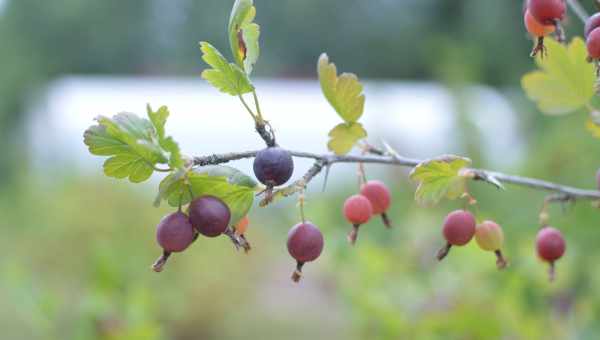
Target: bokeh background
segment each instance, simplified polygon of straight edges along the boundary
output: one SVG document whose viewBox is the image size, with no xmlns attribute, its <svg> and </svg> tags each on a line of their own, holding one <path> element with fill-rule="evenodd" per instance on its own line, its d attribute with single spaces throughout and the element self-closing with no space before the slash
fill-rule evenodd
<svg viewBox="0 0 600 340">
<path fill-rule="evenodd" d="M 244 150 L 261 145 L 241 105 L 203 84 L 199 74 L 204 67 L 196 42 L 206 39 L 227 53 L 225 28 L 232 0 L 102 0 L 0 0 L 0 8 L 0 288 L 0 326 L 2 339 L 549 339 L 596 339 L 600 337 L 599 212 L 587 203 L 551 208 L 551 222 L 565 231 L 568 254 L 559 264 L 557 282 L 547 283 L 545 266 L 535 258 L 533 245 L 543 193 L 512 187 L 503 192 L 479 183 L 470 187 L 480 203 L 482 217 L 495 219 L 504 226 L 507 240 L 505 251 L 512 265 L 504 272 L 496 271 L 492 254 L 482 252 L 473 244 L 455 251 L 439 265 L 433 255 L 442 244 L 440 229 L 443 216 L 461 203 L 447 201 L 434 208 L 419 207 L 413 200 L 414 184 L 407 180 L 406 169 L 368 165 L 368 177 L 385 179 L 394 192 L 393 229 L 387 232 L 376 219 L 363 228 L 357 248 L 347 246 L 345 236 L 349 228 L 339 212 L 344 198 L 356 191 L 353 165 L 336 165 L 327 191 L 321 192 L 322 179 L 315 180 L 308 194 L 307 216 L 324 230 L 327 245 L 319 261 L 306 266 L 305 279 L 297 286 L 288 279 L 294 265 L 285 248 L 287 230 L 300 219 L 293 200 L 251 210 L 249 237 L 255 248 L 248 256 L 235 252 L 227 239 L 201 239 L 185 253 L 174 257 L 160 276 L 148 268 L 160 252 L 154 240 L 154 227 L 169 208 L 152 208 L 158 177 L 140 186 L 103 177 L 100 160 L 86 153 L 81 135 L 94 116 L 126 110 L 142 113 L 146 103 L 170 106 L 174 112 L 168 128 L 188 154 Z M 476 165 L 592 188 L 595 184 L 595 172 L 600 162 L 599 143 L 584 130 L 584 112 L 562 117 L 543 117 L 524 96 L 519 85 L 521 75 L 534 67 L 528 55 L 531 44 L 522 26 L 521 1 L 473 0 L 329 0 L 279 1 L 255 0 L 262 31 L 262 54 L 254 72 L 266 114 L 277 130 L 282 143 L 289 148 L 325 152 L 326 133 L 337 119 L 320 95 L 314 67 L 319 54 L 326 50 L 340 69 L 354 72 L 366 80 L 367 106 L 365 118 L 373 144 L 385 139 L 407 156 L 426 157 L 449 151 L 471 157 Z M 569 36 L 581 34 L 581 24 L 572 16 L 565 22 Z M 248 171 L 248 160 L 233 164 Z M 309 165 L 299 162 L 297 176 Z"/>
</svg>

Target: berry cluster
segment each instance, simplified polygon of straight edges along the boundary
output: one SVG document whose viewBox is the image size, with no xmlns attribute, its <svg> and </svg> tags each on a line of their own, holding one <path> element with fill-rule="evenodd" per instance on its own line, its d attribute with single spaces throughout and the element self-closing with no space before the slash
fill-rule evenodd
<svg viewBox="0 0 600 340">
<path fill-rule="evenodd" d="M 564 40 L 560 23 L 560 21 L 564 18 L 566 10 L 566 5 L 563 0 L 527 0 L 524 16 L 524 23 L 528 32 L 537 40 L 531 54 L 532 57 L 541 52 L 542 57 L 545 54 L 544 37 L 556 31 L 558 41 Z"/>
<path fill-rule="evenodd" d="M 347 198 L 343 206 L 343 212 L 346 219 L 351 223 L 353 227 L 347 238 L 351 244 L 355 244 L 358 236 L 358 230 L 360 226 L 368 222 L 373 215 L 381 215 L 384 225 L 390 229 L 391 223 L 386 213 L 391 203 L 391 195 L 389 190 L 383 182 L 376 180 L 371 180 L 361 185 L 360 193 Z"/>
</svg>

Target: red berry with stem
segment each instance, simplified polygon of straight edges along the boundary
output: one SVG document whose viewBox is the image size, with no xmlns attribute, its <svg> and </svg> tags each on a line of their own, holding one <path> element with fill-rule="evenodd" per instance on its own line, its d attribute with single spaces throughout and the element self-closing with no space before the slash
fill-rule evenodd
<svg viewBox="0 0 600 340">
<path fill-rule="evenodd" d="M 501 250 L 504 240 L 504 236 L 502 228 L 497 223 L 487 220 L 476 226 L 475 239 L 477 243 L 482 250 L 494 252 L 497 258 L 496 264 L 499 269 L 502 269 L 506 267 L 507 263 L 503 256 Z"/>
<path fill-rule="evenodd" d="M 600 27 L 600 13 L 596 13 L 590 17 L 586 22 L 584 29 L 584 37 L 587 39 L 590 33 L 595 29 L 599 27 Z"/>
<path fill-rule="evenodd" d="M 566 5 L 564 0 L 529 0 L 528 5 L 528 9 L 531 14 L 536 20 L 542 24 L 547 25 L 556 24 L 556 22 L 563 19 L 566 11 Z"/>
<path fill-rule="evenodd" d="M 353 195 L 348 198 L 345 202 L 343 207 L 343 211 L 344 215 L 349 222 L 353 225 L 353 230 L 348 234 L 348 239 L 351 244 L 355 244 L 358 234 L 358 229 L 362 224 L 367 223 L 370 219 L 373 213 L 373 208 L 371 202 L 365 196 L 361 195 Z"/>
<path fill-rule="evenodd" d="M 538 256 L 544 261 L 550 263 L 549 275 L 550 281 L 554 280 L 555 274 L 555 262 L 563 256 L 566 250 L 566 243 L 562 234 L 559 230 L 549 226 L 545 226 L 538 232 L 536 240 L 536 248 Z"/>
<path fill-rule="evenodd" d="M 456 210 L 446 216 L 443 226 L 443 235 L 447 242 L 447 244 L 438 252 L 437 257 L 440 261 L 447 256 L 452 246 L 465 246 L 473 237 L 476 230 L 476 221 L 474 216 L 470 212 L 463 210 Z"/>
<path fill-rule="evenodd" d="M 307 221 L 298 224 L 291 228 L 288 234 L 287 244 L 288 252 L 297 262 L 296 269 L 292 276 L 292 280 L 297 283 L 300 279 L 302 274 L 302 268 L 305 263 L 316 260 L 322 252 L 324 244 L 323 236 L 320 230 L 315 225 Z"/>
<path fill-rule="evenodd" d="M 158 272 L 161 272 L 167 260 L 171 253 L 184 251 L 195 239 L 196 234 L 187 215 L 180 211 L 178 211 L 164 217 L 157 226 L 156 235 L 156 240 L 163 250 L 163 254 L 156 262 L 153 266 L 153 269 Z"/>
<path fill-rule="evenodd" d="M 545 52 L 544 41 L 544 37 L 551 33 L 555 31 L 556 28 L 555 25 L 545 25 L 536 20 L 531 14 L 529 10 L 526 10 L 524 17 L 524 23 L 526 28 L 530 35 L 532 35 L 537 40 L 532 50 L 531 55 L 533 58 L 538 52 L 542 52 L 542 57 Z"/>
<path fill-rule="evenodd" d="M 589 58 L 593 60 L 597 60 L 600 59 L 600 29 L 596 28 L 597 29 L 592 30 L 588 36 L 587 39 L 586 44 Z"/>
<path fill-rule="evenodd" d="M 202 196 L 195 199 L 190 203 L 189 208 L 190 220 L 195 229 L 204 236 L 211 237 L 217 237 L 225 232 L 229 225 L 231 214 L 229 208 L 223 201 L 216 197 L 212 196 Z"/>
<path fill-rule="evenodd" d="M 361 186 L 360 194 L 366 197 L 370 202 L 372 206 L 373 210 L 373 214 L 381 215 L 383 222 L 386 227 L 391 227 L 391 223 L 386 213 L 391 203 L 391 195 L 390 191 L 384 183 L 380 181 L 376 180 L 372 180 L 367 182 Z"/>
</svg>

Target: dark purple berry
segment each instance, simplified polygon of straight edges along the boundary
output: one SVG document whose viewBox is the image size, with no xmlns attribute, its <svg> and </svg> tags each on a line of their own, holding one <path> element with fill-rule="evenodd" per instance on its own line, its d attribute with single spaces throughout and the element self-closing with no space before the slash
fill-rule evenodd
<svg viewBox="0 0 600 340">
<path fill-rule="evenodd" d="M 301 275 L 302 267 L 304 263 L 313 261 L 319 257 L 323 249 L 324 241 L 321 231 L 313 224 L 309 222 L 305 222 L 295 225 L 288 233 L 287 247 L 290 254 L 297 262 L 297 267 L 292 277 L 295 282 L 299 282 Z"/>
<path fill-rule="evenodd" d="M 194 236 L 194 231 L 191 223 L 187 215 L 179 211 L 164 217 L 157 226 L 156 237 L 158 244 L 167 252 L 180 252 L 184 250 L 193 242 Z"/>
<path fill-rule="evenodd" d="M 268 187 L 272 187 L 284 184 L 291 178 L 294 168 L 294 163 L 290 152 L 280 147 L 269 147 L 258 152 L 254 160 L 253 167 L 255 175 L 259 181 Z"/>
<path fill-rule="evenodd" d="M 190 204 L 189 208 L 190 220 L 194 228 L 203 235 L 209 237 L 216 237 L 224 233 L 227 228 L 228 228 L 231 216 L 229 208 L 223 201 L 216 197 L 212 196 L 202 196 L 193 200 Z"/>
</svg>

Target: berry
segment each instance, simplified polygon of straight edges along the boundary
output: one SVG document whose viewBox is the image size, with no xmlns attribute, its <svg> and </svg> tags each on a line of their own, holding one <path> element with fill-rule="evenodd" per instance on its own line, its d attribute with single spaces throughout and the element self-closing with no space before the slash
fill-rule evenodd
<svg viewBox="0 0 600 340">
<path fill-rule="evenodd" d="M 172 252 L 180 252 L 186 249 L 196 238 L 196 234 L 187 215 L 179 211 L 164 217 L 157 226 L 156 235 L 156 239 L 158 243 L 163 249 L 163 253 L 152 266 L 153 270 L 157 272 L 161 272 Z"/>
<path fill-rule="evenodd" d="M 549 272 L 551 282 L 554 278 L 554 263 L 564 255 L 566 248 L 566 243 L 560 231 L 550 226 L 543 227 L 538 233 L 536 240 L 536 248 L 538 256 L 544 261 L 550 263 L 550 268 Z"/>
<path fill-rule="evenodd" d="M 302 222 L 291 228 L 288 234 L 287 244 L 288 252 L 297 262 L 296 270 L 292 276 L 292 280 L 296 282 L 300 280 L 302 272 L 302 268 L 305 263 L 313 261 L 319 257 L 323 249 L 324 241 L 321 231 L 313 224 L 309 222 Z"/>
<path fill-rule="evenodd" d="M 600 29 L 593 29 L 595 30 L 591 31 L 587 38 L 586 44 L 588 53 L 590 59 L 600 59 Z"/>
<path fill-rule="evenodd" d="M 480 248 L 486 251 L 491 251 L 495 253 L 497 258 L 497 265 L 499 269 L 505 268 L 507 264 L 506 260 L 503 257 L 501 250 L 504 240 L 504 235 L 501 227 L 496 223 L 492 221 L 484 221 L 476 227 L 475 235 L 475 239 Z"/>
<path fill-rule="evenodd" d="M 361 186 L 360 194 L 366 197 L 370 202 L 372 206 L 373 210 L 373 214 L 381 215 L 383 220 L 386 227 L 391 227 L 391 224 L 388 218 L 386 213 L 391 203 L 391 195 L 389 190 L 383 182 L 375 180 L 371 180 Z"/>
<path fill-rule="evenodd" d="M 600 13 L 595 13 L 597 14 L 592 15 L 586 22 L 584 30 L 584 35 L 586 39 L 587 39 L 590 33 L 595 29 L 599 27 L 600 27 Z"/>
<path fill-rule="evenodd" d="M 187 215 L 179 211 L 164 217 L 157 226 L 156 237 L 158 244 L 167 252 L 180 252 L 184 250 L 193 242 L 194 236 L 194 230 Z"/>
<path fill-rule="evenodd" d="M 358 230 L 359 226 L 369 221 L 373 213 L 373 208 L 371 202 L 365 196 L 361 195 L 353 195 L 348 198 L 345 202 L 343 207 L 343 211 L 344 215 L 349 222 L 353 224 L 353 228 L 348 237 L 348 239 L 351 244 L 355 244 L 358 234 Z"/>
<path fill-rule="evenodd" d="M 557 20 L 563 20 L 566 10 L 566 6 L 563 0 L 529 0 L 528 6 L 528 10 L 535 19 L 542 24 L 547 25 L 555 24 Z"/>
<path fill-rule="evenodd" d="M 253 167 L 255 175 L 260 182 L 271 188 L 286 183 L 292 176 L 294 168 L 294 164 L 293 159 L 289 151 L 279 147 L 269 147 L 258 152 L 254 160 Z"/>
<path fill-rule="evenodd" d="M 229 208 L 223 201 L 216 197 L 212 196 L 202 196 L 193 200 L 190 204 L 189 208 L 190 220 L 195 229 L 200 233 L 208 237 L 215 237 L 221 235 L 228 227 L 231 216 Z"/>
<path fill-rule="evenodd" d="M 476 228 L 476 222 L 474 217 L 470 212 L 463 210 L 457 210 L 447 215 L 444 222 L 443 229 L 443 235 L 447 242 L 447 244 L 439 251 L 437 257 L 439 261 L 446 257 L 452 246 L 462 246 L 467 244 L 474 236 Z"/>
<path fill-rule="evenodd" d="M 526 10 L 524 17 L 524 23 L 527 30 L 533 37 L 541 38 L 555 31 L 555 25 L 545 25 L 536 20 L 531 14 L 529 10 Z"/>
</svg>

